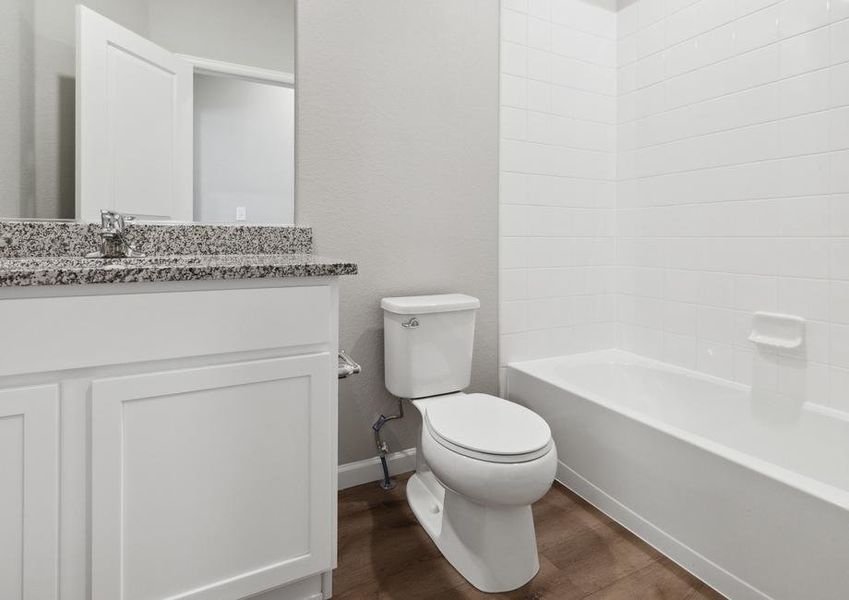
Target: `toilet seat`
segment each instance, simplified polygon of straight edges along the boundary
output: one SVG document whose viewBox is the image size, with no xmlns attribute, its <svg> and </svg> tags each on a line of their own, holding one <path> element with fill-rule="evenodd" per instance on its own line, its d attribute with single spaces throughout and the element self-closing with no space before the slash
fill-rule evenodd
<svg viewBox="0 0 849 600">
<path fill-rule="evenodd" d="M 440 445 L 458 454 L 479 460 L 496 463 L 518 463 L 531 461 L 546 455 L 553 446 L 550 429 L 547 423 L 536 413 L 518 404 L 487 394 L 464 394 L 459 398 L 455 395 L 432 399 L 428 401 L 424 420 L 427 432 Z"/>
</svg>

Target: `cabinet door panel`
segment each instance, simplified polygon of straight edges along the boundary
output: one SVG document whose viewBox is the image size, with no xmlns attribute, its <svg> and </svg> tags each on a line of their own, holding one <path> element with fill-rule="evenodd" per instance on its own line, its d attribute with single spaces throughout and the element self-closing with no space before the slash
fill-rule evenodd
<svg viewBox="0 0 849 600">
<path fill-rule="evenodd" d="M 322 354 L 249 362 L 94 381 L 92 388 L 92 442 L 93 596 L 95 600 L 210 599 L 239 598 L 331 568 L 331 444 L 325 432 L 331 430 L 330 355 Z"/>
<path fill-rule="evenodd" d="M 0 598 L 12 600 L 45 600 L 57 598 L 58 508 L 58 386 L 45 386 L 0 390 Z"/>
</svg>

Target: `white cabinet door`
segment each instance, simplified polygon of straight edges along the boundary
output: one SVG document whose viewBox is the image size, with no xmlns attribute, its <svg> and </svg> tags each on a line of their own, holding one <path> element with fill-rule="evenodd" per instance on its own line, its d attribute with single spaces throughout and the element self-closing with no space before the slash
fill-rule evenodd
<svg viewBox="0 0 849 600">
<path fill-rule="evenodd" d="M 86 221 L 100 222 L 100 209 L 111 209 L 149 219 L 191 221 L 193 214 L 193 167 L 193 67 L 186 61 L 148 40 L 83 6 L 77 5 L 77 217 Z"/>
<path fill-rule="evenodd" d="M 332 438 L 331 358 L 328 352 L 308 355 L 96 380 L 92 384 L 92 600 L 234 600 L 332 568 Z"/>
<path fill-rule="evenodd" d="M 58 389 L 56 385 L 0 390 L 0 597 L 4 600 L 52 600 L 57 598 L 58 513 Z"/>
</svg>

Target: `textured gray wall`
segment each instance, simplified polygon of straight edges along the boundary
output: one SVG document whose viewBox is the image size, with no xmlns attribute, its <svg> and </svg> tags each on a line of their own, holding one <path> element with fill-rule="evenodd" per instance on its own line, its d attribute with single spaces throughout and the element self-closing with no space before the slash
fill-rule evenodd
<svg viewBox="0 0 849 600">
<path fill-rule="evenodd" d="M 381 298 L 387 296 L 458 291 L 479 297 L 483 305 L 478 317 L 472 390 L 493 393 L 497 391 L 498 109 L 499 3 L 491 0 L 324 0 L 299 0 L 296 67 L 298 75 L 297 223 L 313 225 L 318 251 L 357 260 L 361 274 L 341 281 L 341 344 L 363 367 L 363 374 L 340 382 L 340 463 L 375 456 L 370 425 L 381 411 L 394 411 L 394 400 L 384 389 Z M 416 415 L 386 426 L 392 451 L 415 446 Z"/>
</svg>

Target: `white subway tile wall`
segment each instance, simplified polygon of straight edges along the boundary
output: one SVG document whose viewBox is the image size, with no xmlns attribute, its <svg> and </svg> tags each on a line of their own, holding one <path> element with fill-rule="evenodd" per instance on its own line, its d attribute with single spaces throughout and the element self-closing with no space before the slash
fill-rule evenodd
<svg viewBox="0 0 849 600">
<path fill-rule="evenodd" d="M 619 346 L 627 350 L 754 386 L 756 391 L 792 402 L 803 400 L 849 411 L 849 329 L 844 324 L 849 313 L 849 78 L 849 0 L 638 0 L 620 3 L 618 15 L 618 142 L 617 237 Z M 757 350 L 747 339 L 754 311 L 781 311 L 807 318 L 807 344 L 802 352 L 783 355 Z"/>
<path fill-rule="evenodd" d="M 615 0 L 506 0 L 502 1 L 501 96 L 500 266 L 501 270 L 500 365 L 512 361 L 558 355 L 614 346 L 617 338 L 615 213 L 617 145 L 617 53 Z"/>
<path fill-rule="evenodd" d="M 849 411 L 849 0 L 596 0 L 504 1 L 502 26 L 501 239 L 502 299 L 501 363 L 613 346 L 754 386 L 758 392 Z M 754 311 L 782 311 L 806 317 L 808 342 L 800 354 L 779 355 L 757 350 L 747 339 Z"/>
</svg>

